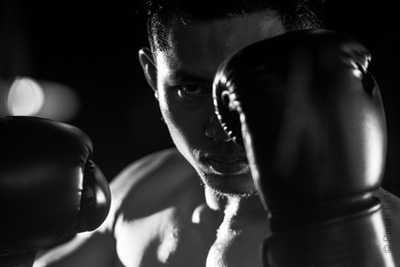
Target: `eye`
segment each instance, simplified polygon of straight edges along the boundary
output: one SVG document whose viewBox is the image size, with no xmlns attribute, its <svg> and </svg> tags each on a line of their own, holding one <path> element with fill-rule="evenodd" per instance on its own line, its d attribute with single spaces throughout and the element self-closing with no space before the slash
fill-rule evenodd
<svg viewBox="0 0 400 267">
<path fill-rule="evenodd" d="M 200 84 L 191 84 L 187 85 L 182 85 L 176 86 L 174 87 L 177 92 L 178 96 L 182 98 L 186 97 L 190 97 L 203 96 L 209 94 L 210 90 L 206 87 Z"/>
</svg>

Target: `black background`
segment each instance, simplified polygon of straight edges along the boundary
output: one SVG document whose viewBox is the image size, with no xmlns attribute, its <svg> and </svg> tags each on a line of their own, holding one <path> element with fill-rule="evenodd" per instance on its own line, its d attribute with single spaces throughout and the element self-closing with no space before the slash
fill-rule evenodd
<svg viewBox="0 0 400 267">
<path fill-rule="evenodd" d="M 81 1 L 75 0 L 61 1 L 0 0 L 0 72 L 0 76 L 7 78 L 17 75 L 27 75 L 35 78 L 55 81 L 71 86 L 80 96 L 82 105 L 78 115 L 69 122 L 85 130 L 93 140 L 95 146 L 94 159 L 110 180 L 129 163 L 147 154 L 172 145 L 165 126 L 161 121 L 157 104 L 143 77 L 137 58 L 137 50 L 147 44 L 144 20 L 135 10 L 135 2 L 126 0 L 102 1 Z M 400 59 L 397 49 L 399 42 L 399 16 L 394 1 L 355 1 L 327 0 L 326 23 L 327 28 L 349 33 L 365 44 L 372 51 L 372 62 L 371 69 L 379 84 L 385 105 L 388 125 L 389 142 L 385 186 L 400 196 L 400 132 L 398 116 L 400 109 L 398 93 L 400 69 L 397 63 Z"/>
</svg>

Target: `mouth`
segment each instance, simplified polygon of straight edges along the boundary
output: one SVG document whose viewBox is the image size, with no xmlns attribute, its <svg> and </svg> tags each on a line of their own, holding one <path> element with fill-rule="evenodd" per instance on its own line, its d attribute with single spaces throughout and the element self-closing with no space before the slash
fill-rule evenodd
<svg viewBox="0 0 400 267">
<path fill-rule="evenodd" d="M 213 172 L 220 175 L 238 175 L 245 174 L 249 173 L 249 167 L 248 162 L 246 156 L 239 155 L 235 156 L 230 156 L 210 155 L 206 155 L 200 159 L 202 163 L 209 169 Z"/>
</svg>

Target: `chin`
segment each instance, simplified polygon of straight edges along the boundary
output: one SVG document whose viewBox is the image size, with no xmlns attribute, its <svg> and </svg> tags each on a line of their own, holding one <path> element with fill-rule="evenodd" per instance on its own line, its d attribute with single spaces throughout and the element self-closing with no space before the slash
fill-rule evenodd
<svg viewBox="0 0 400 267">
<path fill-rule="evenodd" d="M 230 176 L 226 175 L 211 175 L 201 175 L 203 183 L 208 187 L 213 190 L 216 194 L 226 196 L 230 196 L 249 197 L 259 195 L 255 187 L 252 179 L 250 175 L 242 176 L 244 175 L 234 175 Z"/>
</svg>

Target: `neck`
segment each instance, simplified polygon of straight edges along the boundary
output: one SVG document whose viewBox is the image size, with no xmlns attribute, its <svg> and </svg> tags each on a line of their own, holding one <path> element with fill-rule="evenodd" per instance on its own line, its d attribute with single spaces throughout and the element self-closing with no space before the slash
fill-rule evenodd
<svg viewBox="0 0 400 267">
<path fill-rule="evenodd" d="M 266 217 L 267 213 L 262 205 L 258 195 L 251 196 L 245 197 L 238 195 L 223 195 L 216 193 L 210 188 L 206 187 L 205 189 L 206 203 L 212 210 L 219 211 L 224 213 L 224 220 L 242 220 L 251 219 L 255 217 Z"/>
</svg>

